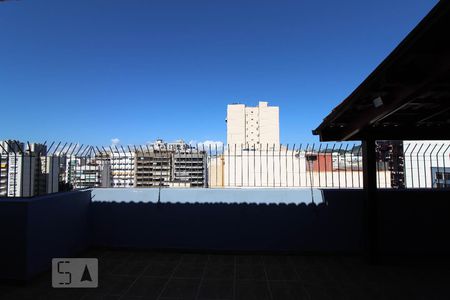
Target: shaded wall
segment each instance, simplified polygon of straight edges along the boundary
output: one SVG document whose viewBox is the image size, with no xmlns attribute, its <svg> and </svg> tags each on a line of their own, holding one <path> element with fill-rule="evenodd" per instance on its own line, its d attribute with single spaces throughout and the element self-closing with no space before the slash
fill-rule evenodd
<svg viewBox="0 0 450 300">
<path fill-rule="evenodd" d="M 27 217 L 28 207 L 27 202 L 21 200 L 7 200 L 7 198 L 0 198 L 0 279 L 21 279 L 26 277 L 27 269 Z"/>
<path fill-rule="evenodd" d="M 362 190 L 324 190 L 323 191 L 323 202 L 319 204 L 293 204 L 195 203 L 192 199 L 187 203 L 133 203 L 92 201 L 92 224 L 93 244 L 99 246 L 168 249 L 255 251 L 277 251 L 334 253 L 338 252 L 359 253 L 363 250 L 363 200 L 364 194 Z M 450 254 L 450 204 L 449 191 L 441 190 L 380 190 L 378 194 L 379 240 L 379 251 L 383 254 L 419 255 L 424 254 Z M 179 202 L 185 201 L 180 193 Z"/>
<path fill-rule="evenodd" d="M 90 191 L 77 191 L 75 192 L 61 193 L 31 198 L 0 199 L 0 237 L 1 241 L 0 252 L 0 278 L 16 280 L 26 280 L 39 273 L 50 268 L 52 258 L 59 257 L 65 257 L 74 255 L 89 246 L 89 217 Z"/>
<path fill-rule="evenodd" d="M 93 200 L 92 205 L 93 243 L 98 246 L 174 249 L 228 250 L 239 251 L 275 251 L 358 252 L 361 248 L 361 204 L 359 191 L 347 191 L 344 197 L 334 197 L 332 191 L 325 191 L 329 199 L 319 205 L 311 204 L 278 204 L 215 203 L 146 203 L 104 202 Z M 180 202 L 185 200 L 180 198 Z"/>
<path fill-rule="evenodd" d="M 346 253 L 361 253 L 363 242 L 363 190 L 323 190 L 323 201 L 317 205 L 312 203 L 292 204 L 200 203 L 173 203 L 115 202 L 91 201 L 91 191 L 69 192 L 31 198 L 0 199 L 0 278 L 23 280 L 50 268 L 52 258 L 73 256 L 89 246 L 124 247 L 158 249 L 274 252 L 279 251 L 295 252 Z M 395 255 L 450 254 L 450 200 L 448 190 L 383 190 L 378 193 L 379 249 L 382 254 Z M 178 190 L 175 194 L 183 202 L 183 193 Z M 232 196 L 239 197 L 239 193 L 229 192 Z M 165 198 L 175 201 L 166 193 Z M 220 191 L 214 190 L 211 196 Z"/>
<path fill-rule="evenodd" d="M 379 249 L 383 254 L 402 255 L 420 255 L 424 254 L 437 255 L 446 255 L 450 254 L 450 189 L 432 190 L 419 189 L 415 190 L 401 190 L 381 191 L 379 199 Z"/>
</svg>

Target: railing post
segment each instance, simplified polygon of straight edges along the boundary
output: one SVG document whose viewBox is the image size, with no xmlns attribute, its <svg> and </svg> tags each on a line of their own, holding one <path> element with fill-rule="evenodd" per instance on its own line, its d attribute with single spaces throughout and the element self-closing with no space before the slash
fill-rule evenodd
<svg viewBox="0 0 450 300">
<path fill-rule="evenodd" d="M 369 263 L 375 264 L 378 260 L 378 216 L 377 193 L 377 177 L 375 142 L 373 139 L 367 139 L 362 142 L 363 158 L 363 182 L 365 197 L 364 196 L 363 215 L 363 220 L 364 224 L 363 229 L 364 230 L 365 250 L 366 257 Z"/>
</svg>

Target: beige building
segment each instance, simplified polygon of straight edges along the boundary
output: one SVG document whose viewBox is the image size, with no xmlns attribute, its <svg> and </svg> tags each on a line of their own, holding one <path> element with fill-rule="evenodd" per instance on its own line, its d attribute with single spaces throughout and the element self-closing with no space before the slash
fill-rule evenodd
<svg viewBox="0 0 450 300">
<path fill-rule="evenodd" d="M 278 146 L 280 142 L 279 133 L 279 107 L 275 106 L 268 106 L 268 102 L 264 102 L 260 101 L 258 106 L 254 107 L 248 107 L 243 104 L 230 104 L 227 108 L 227 144 L 233 149 L 235 144 L 238 149 L 242 145 L 246 148 L 255 146 L 258 149 L 262 145 L 269 145 L 269 147 Z"/>
</svg>

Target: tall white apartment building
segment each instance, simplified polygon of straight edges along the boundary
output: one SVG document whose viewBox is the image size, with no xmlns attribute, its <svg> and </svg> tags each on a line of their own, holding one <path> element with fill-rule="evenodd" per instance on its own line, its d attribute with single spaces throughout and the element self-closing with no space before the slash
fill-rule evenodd
<svg viewBox="0 0 450 300">
<path fill-rule="evenodd" d="M 18 141 L 8 140 L 10 141 L 0 141 L 0 197 L 4 196 L 11 197 L 29 197 L 58 191 L 58 185 L 50 186 L 57 178 L 57 174 L 48 171 L 52 166 L 52 160 L 45 159 L 47 154 L 47 147 L 42 144 L 33 143 L 29 144 L 25 144 Z"/>
<path fill-rule="evenodd" d="M 242 144 L 244 148 L 254 148 L 259 149 L 263 145 L 269 145 L 271 148 L 279 146 L 280 142 L 279 133 L 279 107 L 275 106 L 268 106 L 268 102 L 264 102 L 260 101 L 257 107 L 248 107 L 243 104 L 231 104 L 227 106 L 227 144 L 229 145 L 230 149 L 235 147 L 240 148 Z"/>
<path fill-rule="evenodd" d="M 23 144 L 18 143 L 18 141 L 8 140 L 10 141 L 0 141 L 0 197 L 5 197 L 9 194 L 10 186 L 14 189 L 15 184 L 14 180 L 11 184 L 10 178 L 11 180 L 10 176 L 15 174 L 15 168 L 16 167 L 12 168 L 10 162 L 10 155 L 14 157 L 13 153 L 19 153 L 19 148 L 23 148 Z"/>
<path fill-rule="evenodd" d="M 7 194 L 4 196 L 13 197 L 28 197 L 33 196 L 34 192 L 35 175 L 35 171 L 36 167 L 35 160 L 29 160 L 27 156 L 20 155 L 10 155 L 7 161 L 7 165 L 6 190 Z"/>
</svg>

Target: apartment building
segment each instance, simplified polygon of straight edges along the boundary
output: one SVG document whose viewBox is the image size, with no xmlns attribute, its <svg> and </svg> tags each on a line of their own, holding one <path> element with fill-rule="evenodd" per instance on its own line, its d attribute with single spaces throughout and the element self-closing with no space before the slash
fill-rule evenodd
<svg viewBox="0 0 450 300">
<path fill-rule="evenodd" d="M 9 140 L 7 141 L 0 141 L 0 196 L 17 197 L 29 197 L 58 191 L 58 185 L 52 185 L 59 174 L 50 172 L 52 167 L 52 160 L 47 158 L 47 148 L 44 144 L 30 143 L 25 144 L 15 140 Z"/>
<path fill-rule="evenodd" d="M 13 140 L 9 140 L 7 141 L 0 141 L 0 196 L 7 196 L 10 188 L 11 180 L 11 173 L 15 174 L 16 172 L 15 167 L 12 167 L 9 162 L 10 161 L 9 157 L 12 156 L 14 157 L 14 153 L 18 153 L 20 152 L 19 148 L 23 148 L 23 144 Z M 15 182 L 12 187 L 14 189 Z"/>
<path fill-rule="evenodd" d="M 135 161 L 137 156 L 136 151 L 130 149 L 129 151 L 121 151 L 118 149 L 108 152 L 106 156 L 109 160 L 110 178 L 109 183 L 104 181 L 103 186 L 120 187 L 131 187 L 135 186 Z M 107 172 L 105 170 L 103 177 L 108 176 Z"/>
<path fill-rule="evenodd" d="M 243 104 L 231 104 L 227 106 L 227 116 L 226 120 L 227 124 L 227 143 L 232 151 L 236 144 L 237 148 L 241 147 L 248 148 L 248 145 L 256 145 L 257 150 L 263 145 L 269 145 L 270 148 L 276 147 L 280 144 L 279 119 L 279 107 L 275 106 L 269 106 L 267 102 L 260 101 L 257 107 L 250 107 Z"/>
<path fill-rule="evenodd" d="M 158 140 L 151 144 L 134 147 L 104 149 L 95 153 L 94 157 L 72 157 L 68 159 L 66 180 L 73 188 L 104 187 L 122 188 L 133 187 L 202 187 L 206 185 L 206 153 L 198 150 L 181 141 L 167 143 L 162 140 Z"/>
<path fill-rule="evenodd" d="M 190 146 L 181 140 L 171 143 L 166 143 L 161 140 L 157 140 L 156 142 L 145 147 L 136 152 L 135 169 L 135 187 L 157 187 L 161 186 L 168 187 L 202 187 L 206 186 L 206 153 Z"/>
<path fill-rule="evenodd" d="M 85 188 L 102 187 L 110 187 L 111 183 L 111 169 L 109 159 L 96 157 L 80 157 L 82 158 L 71 157 L 68 161 L 68 177 L 67 182 L 75 189 Z"/>
<path fill-rule="evenodd" d="M 185 183 L 185 187 L 206 187 L 207 181 L 206 175 L 207 165 L 207 158 L 206 153 L 197 149 L 190 149 L 179 152 L 175 152 L 173 155 L 172 181 L 179 183 Z"/>
<path fill-rule="evenodd" d="M 138 152 L 135 163 L 135 187 L 144 187 L 167 186 L 171 179 L 171 153 L 164 151 L 155 151 L 153 152 Z"/>
</svg>

